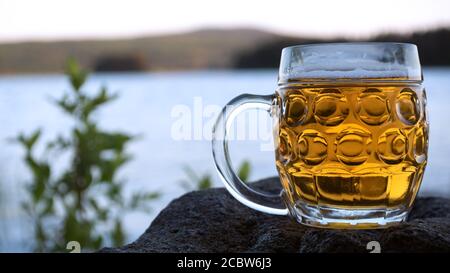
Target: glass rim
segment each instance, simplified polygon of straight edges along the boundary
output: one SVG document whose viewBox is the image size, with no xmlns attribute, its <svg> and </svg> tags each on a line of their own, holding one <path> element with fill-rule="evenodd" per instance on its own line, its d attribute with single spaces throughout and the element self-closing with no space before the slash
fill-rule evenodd
<svg viewBox="0 0 450 273">
<path fill-rule="evenodd" d="M 356 81 L 374 81 L 378 82 L 385 81 L 416 82 L 422 82 L 423 78 L 417 45 L 412 43 L 392 42 L 337 42 L 335 43 L 322 43 L 302 44 L 289 46 L 282 49 L 280 63 L 278 78 L 278 83 L 294 82 L 301 81 L 299 82 Z"/>
<path fill-rule="evenodd" d="M 361 41 L 363 42 L 329 42 L 331 43 L 323 42 L 315 43 L 299 44 L 285 47 L 281 50 L 286 50 L 298 48 L 316 47 L 325 46 L 379 46 L 395 46 L 408 47 L 412 47 L 417 49 L 417 45 L 412 43 L 398 42 L 367 42 Z"/>
</svg>

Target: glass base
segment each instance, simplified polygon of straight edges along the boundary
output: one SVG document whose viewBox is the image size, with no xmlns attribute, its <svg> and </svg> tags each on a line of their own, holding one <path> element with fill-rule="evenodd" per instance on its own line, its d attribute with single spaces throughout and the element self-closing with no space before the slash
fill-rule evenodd
<svg viewBox="0 0 450 273">
<path fill-rule="evenodd" d="M 339 208 L 322 205 L 312 205 L 301 202 L 297 202 L 296 207 L 289 207 L 290 215 L 300 223 L 309 226 L 322 228 L 341 229 L 365 229 L 386 228 L 405 221 L 409 212 L 407 208 L 403 207 L 398 207 L 390 209 L 365 209 L 355 208 L 349 209 Z"/>
</svg>

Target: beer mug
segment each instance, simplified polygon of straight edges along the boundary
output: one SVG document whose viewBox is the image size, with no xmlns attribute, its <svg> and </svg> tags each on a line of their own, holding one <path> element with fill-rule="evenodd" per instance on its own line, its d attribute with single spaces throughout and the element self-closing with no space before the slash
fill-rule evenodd
<svg viewBox="0 0 450 273">
<path fill-rule="evenodd" d="M 301 223 L 309 226 L 331 228 L 381 228 L 405 221 L 421 184 L 427 160 L 428 136 L 429 127 L 426 112 L 426 98 L 417 47 L 413 44 L 399 43 L 334 43 L 291 46 L 282 50 L 277 89 L 274 95 L 259 95 L 243 94 L 230 101 L 228 106 L 224 108 L 214 126 L 212 143 L 213 155 L 218 172 L 229 192 L 242 203 L 256 210 L 277 215 L 289 215 Z M 240 179 L 233 170 L 228 149 L 227 135 L 237 115 L 246 109 L 257 109 L 265 111 L 273 117 L 276 166 L 282 186 L 282 193 L 273 195 L 251 188 Z"/>
</svg>

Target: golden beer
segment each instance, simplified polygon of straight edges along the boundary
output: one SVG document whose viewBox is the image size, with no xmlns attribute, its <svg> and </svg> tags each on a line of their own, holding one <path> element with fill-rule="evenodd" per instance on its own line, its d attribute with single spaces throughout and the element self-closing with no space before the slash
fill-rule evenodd
<svg viewBox="0 0 450 273">
<path fill-rule="evenodd" d="M 228 103 L 232 110 L 223 109 L 213 128 L 213 155 L 219 175 L 230 193 L 242 203 L 257 210 L 276 215 L 289 215 L 299 223 L 311 226 L 329 228 L 382 228 L 406 221 L 420 187 L 427 162 L 428 138 L 429 127 L 426 112 L 426 95 L 422 84 L 423 80 L 417 47 L 413 44 L 397 43 L 330 43 L 292 46 L 282 49 L 276 93 L 272 95 L 242 94 Z M 271 114 L 274 122 L 274 140 L 276 165 L 282 186 L 281 194 L 270 194 L 262 192 L 241 181 L 232 168 L 227 142 L 228 133 L 238 113 L 250 109 L 258 109 Z"/>
<path fill-rule="evenodd" d="M 276 164 L 284 188 L 289 199 L 296 205 L 309 205 L 348 209 L 391 209 L 400 206 L 408 206 L 413 201 L 421 182 L 427 157 L 428 129 L 425 112 L 425 92 L 420 84 L 394 84 L 391 79 L 384 85 L 381 78 L 374 84 L 355 84 L 329 83 L 325 85 L 316 84 L 304 86 L 292 84 L 279 88 L 277 94 L 277 101 L 280 105 L 279 122 L 276 130 Z"/>
</svg>

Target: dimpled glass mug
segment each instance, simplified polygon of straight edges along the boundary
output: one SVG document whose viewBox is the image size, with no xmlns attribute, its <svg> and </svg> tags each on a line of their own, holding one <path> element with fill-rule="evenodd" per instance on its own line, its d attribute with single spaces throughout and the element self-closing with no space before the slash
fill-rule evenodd
<svg viewBox="0 0 450 273">
<path fill-rule="evenodd" d="M 213 129 L 213 154 L 217 169 L 227 189 L 237 200 L 254 209 L 268 213 L 280 215 L 290 215 L 300 223 L 316 227 L 337 228 L 379 228 L 405 221 L 421 184 L 427 160 L 428 136 L 428 123 L 426 113 L 426 97 L 417 49 L 414 44 L 394 43 L 337 43 L 292 46 L 283 49 L 279 71 L 278 86 L 274 95 L 257 95 L 243 94 L 232 100 L 222 112 Z M 266 111 L 273 117 L 276 166 L 283 189 L 280 194 L 274 195 L 257 191 L 241 181 L 232 169 L 228 150 L 227 135 L 235 117 L 241 112 L 248 109 L 258 109 Z"/>
</svg>

